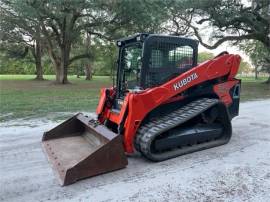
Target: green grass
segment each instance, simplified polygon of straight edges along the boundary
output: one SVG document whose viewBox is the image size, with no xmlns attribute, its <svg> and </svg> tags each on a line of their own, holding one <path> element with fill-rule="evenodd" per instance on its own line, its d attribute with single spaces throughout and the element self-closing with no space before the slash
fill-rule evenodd
<svg viewBox="0 0 270 202">
<path fill-rule="evenodd" d="M 0 112 L 0 121 L 10 120 L 14 118 L 22 118 L 47 117 L 51 113 L 59 112 L 94 111 L 98 102 L 100 93 L 100 88 L 111 86 L 112 82 L 110 78 L 105 76 L 95 76 L 92 81 L 87 81 L 82 77 L 78 79 L 76 76 L 70 76 L 69 79 L 72 84 L 62 85 L 57 85 L 53 83 L 55 77 L 52 75 L 45 75 L 45 81 L 38 81 L 34 80 L 34 75 L 0 75 L 0 101 L 1 105 Z M 253 78 L 242 78 L 242 84 L 241 101 L 245 101 L 259 99 L 270 98 L 270 90 L 269 85 L 263 84 L 263 82 L 266 78 L 258 80 L 254 80 Z"/>
<path fill-rule="evenodd" d="M 242 81 L 243 82 L 249 82 L 262 83 L 267 80 L 267 77 L 258 77 L 258 79 L 256 79 L 253 77 L 239 77 Z"/>
<path fill-rule="evenodd" d="M 259 99 L 270 99 L 270 85 L 263 82 L 265 82 L 267 78 L 258 78 L 256 81 L 254 78 L 250 77 L 241 77 L 240 79 L 242 80 L 241 93 L 241 102 L 248 101 Z"/>
<path fill-rule="evenodd" d="M 90 81 L 86 81 L 83 77 L 78 79 L 74 76 L 69 77 L 71 84 L 63 85 L 57 85 L 53 83 L 54 76 L 45 76 L 45 78 L 49 80 L 41 81 L 35 81 L 33 75 L 0 75 L 0 90 L 1 88 L 0 96 L 1 106 L 0 113 L 4 115 L 8 114 L 8 116 L 1 116 L 3 120 L 26 117 L 37 117 L 48 116 L 49 113 L 56 112 L 64 112 L 87 111 L 94 111 L 98 102 L 100 93 L 100 88 L 111 86 L 111 80 L 107 77 L 101 76 L 95 77 Z"/>
</svg>

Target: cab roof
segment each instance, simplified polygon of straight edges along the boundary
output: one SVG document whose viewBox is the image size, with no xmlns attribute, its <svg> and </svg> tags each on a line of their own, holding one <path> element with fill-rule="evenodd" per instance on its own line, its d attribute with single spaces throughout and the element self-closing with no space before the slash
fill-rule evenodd
<svg viewBox="0 0 270 202">
<path fill-rule="evenodd" d="M 147 39 L 152 37 L 157 38 L 166 39 L 166 42 L 168 39 L 172 39 L 172 41 L 185 41 L 186 43 L 199 45 L 197 44 L 200 43 L 196 40 L 184 37 L 176 36 L 172 35 L 158 34 L 142 33 L 138 33 L 133 35 L 119 39 L 116 41 L 116 45 L 119 47 L 123 46 L 123 45 L 140 41 L 143 42 Z"/>
</svg>

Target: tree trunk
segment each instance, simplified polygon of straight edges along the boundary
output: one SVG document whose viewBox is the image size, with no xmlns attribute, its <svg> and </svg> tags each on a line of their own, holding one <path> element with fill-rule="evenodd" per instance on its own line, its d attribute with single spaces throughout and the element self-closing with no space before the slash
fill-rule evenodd
<svg viewBox="0 0 270 202">
<path fill-rule="evenodd" d="M 68 72 L 68 62 L 69 58 L 67 56 L 66 50 L 62 50 L 61 57 L 61 63 L 59 71 L 59 74 L 57 79 L 57 83 L 62 84 L 67 84 L 68 82 L 67 74 Z"/>
<path fill-rule="evenodd" d="M 44 80 L 43 75 L 43 71 L 42 60 L 41 39 L 40 32 L 40 28 L 38 25 L 36 28 L 35 43 L 33 47 L 32 45 L 31 51 L 33 56 L 35 60 L 36 72 L 36 80 Z"/>
<path fill-rule="evenodd" d="M 80 69 L 81 69 L 79 65 L 77 65 L 76 70 L 77 79 L 78 78 L 80 78 L 81 73 Z"/>
<path fill-rule="evenodd" d="M 53 63 L 55 68 L 56 78 L 56 83 L 59 84 L 65 84 L 69 83 L 67 75 L 68 75 L 68 69 L 70 62 L 70 53 L 72 41 L 73 36 L 72 35 L 74 26 L 76 19 L 77 18 L 73 16 L 70 18 L 67 14 L 63 19 L 62 25 L 59 31 L 57 33 L 53 28 L 53 30 L 56 34 L 55 38 L 53 39 L 49 33 L 50 33 L 44 23 L 42 25 L 42 29 L 47 41 L 48 52 Z M 60 46 L 60 55 L 58 51 L 56 51 Z M 53 42 L 54 39 L 56 39 L 57 40 Z"/>
<path fill-rule="evenodd" d="M 61 59 L 56 56 L 50 46 L 47 47 L 49 55 L 52 61 L 54 67 L 56 78 L 55 82 L 60 84 L 61 82 L 61 74 L 63 74 L 61 68 L 62 67 L 61 63 Z"/>
<path fill-rule="evenodd" d="M 258 68 L 256 64 L 255 71 L 255 80 L 259 79 L 258 78 Z"/>
<path fill-rule="evenodd" d="M 60 65 L 55 68 L 56 70 L 56 83 L 59 84 L 66 84 L 68 83 L 67 72 L 67 67 L 63 60 L 61 58 L 62 62 L 61 60 Z"/>
<path fill-rule="evenodd" d="M 85 72 L 86 80 L 91 80 L 92 78 L 92 67 L 91 62 L 88 58 L 87 63 L 85 66 Z M 91 36 L 88 32 L 87 34 L 86 39 L 86 47 L 88 51 L 90 50 L 91 46 Z"/>
<path fill-rule="evenodd" d="M 61 46 L 60 44 L 61 50 L 61 61 L 59 70 L 57 72 L 56 78 L 56 82 L 59 84 L 65 84 L 69 83 L 67 75 L 68 75 L 68 70 L 70 55 L 71 45 L 70 30 L 68 29 L 67 20 L 65 17 L 64 22 L 64 27 L 62 32 L 63 40 Z"/>
<path fill-rule="evenodd" d="M 92 78 L 92 67 L 90 63 L 88 62 L 85 66 L 85 70 L 86 80 L 91 80 Z"/>
<path fill-rule="evenodd" d="M 62 53 L 63 51 L 61 50 L 61 58 L 55 55 L 51 49 L 52 48 L 48 47 L 48 52 L 51 59 L 53 63 L 54 68 L 56 77 L 55 82 L 57 84 L 65 84 L 67 81 L 68 83 L 67 78 L 67 73 L 65 77 L 65 74 L 63 60 L 63 53 Z"/>
<path fill-rule="evenodd" d="M 63 47 L 61 49 L 61 59 L 60 72 L 59 70 L 60 74 L 59 77 L 57 81 L 57 83 L 64 84 L 70 83 L 68 81 L 68 77 L 67 79 L 68 72 L 69 61 L 70 49 L 71 45 L 70 41 L 66 41 L 63 45 Z"/>
<path fill-rule="evenodd" d="M 40 38 L 36 40 L 35 49 L 35 57 L 36 73 L 36 79 L 39 80 L 44 80 L 43 75 L 43 68 L 41 60 L 42 53 L 41 52 L 41 43 Z"/>
<path fill-rule="evenodd" d="M 66 40 L 66 42 L 64 42 L 62 47 L 61 48 L 61 60 L 60 65 L 57 69 L 56 74 L 56 83 L 61 84 L 65 84 L 69 83 L 67 75 L 68 75 L 69 57 L 70 53 L 70 49 L 71 45 L 70 41 Z"/>
</svg>

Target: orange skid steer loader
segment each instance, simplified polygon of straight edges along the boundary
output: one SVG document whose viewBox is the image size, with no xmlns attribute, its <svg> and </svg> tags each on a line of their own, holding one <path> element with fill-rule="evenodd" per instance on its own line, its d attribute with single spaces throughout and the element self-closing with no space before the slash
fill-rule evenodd
<svg viewBox="0 0 270 202">
<path fill-rule="evenodd" d="M 110 88 L 101 88 L 101 96 L 96 110 L 97 119 L 90 118 L 82 114 L 78 114 L 51 130 L 44 133 L 42 141 L 43 147 L 48 158 L 60 180 L 61 185 L 67 185 L 84 178 L 123 168 L 128 164 L 126 154 L 131 154 L 136 151 L 141 153 L 146 158 L 152 161 L 162 161 L 185 154 L 225 144 L 230 140 L 232 132 L 231 119 L 238 115 L 241 81 L 235 78 L 240 64 L 240 56 L 224 52 L 210 60 L 197 65 L 198 47 L 198 42 L 191 39 L 173 36 L 150 34 L 138 34 L 117 41 L 119 52 L 116 85 Z"/>
</svg>

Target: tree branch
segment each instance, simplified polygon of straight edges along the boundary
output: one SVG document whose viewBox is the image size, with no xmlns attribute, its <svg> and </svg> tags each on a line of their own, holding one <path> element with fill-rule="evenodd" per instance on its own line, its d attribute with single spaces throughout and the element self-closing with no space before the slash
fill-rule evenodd
<svg viewBox="0 0 270 202">
<path fill-rule="evenodd" d="M 91 59 L 93 56 L 93 55 L 89 53 L 86 53 L 72 57 L 69 61 L 69 65 L 70 64 L 77 60 L 85 58 Z"/>
<path fill-rule="evenodd" d="M 41 24 L 42 30 L 46 39 L 48 43 L 48 47 L 49 45 L 48 50 L 49 54 L 50 54 L 54 61 L 58 61 L 58 59 L 56 55 L 53 50 L 53 44 L 48 32 L 43 22 L 41 22 Z"/>
<path fill-rule="evenodd" d="M 256 38 L 256 34 L 251 34 L 236 36 L 225 36 L 217 41 L 212 45 L 206 44 L 203 40 L 199 33 L 197 28 L 191 25 L 190 26 L 193 30 L 195 35 L 201 44 L 205 47 L 209 49 L 215 49 L 222 44 L 227 41 L 243 40 L 246 39 L 254 39 Z"/>
<path fill-rule="evenodd" d="M 109 41 L 110 41 L 114 40 L 110 37 L 104 36 L 106 35 L 98 32 L 92 31 L 90 31 L 86 30 L 88 34 L 97 36 L 101 38 L 105 39 Z"/>
<path fill-rule="evenodd" d="M 57 28 L 53 23 L 54 22 L 49 21 L 49 25 L 52 29 L 56 36 L 56 40 L 59 45 L 60 48 L 61 45 L 61 37 Z"/>
</svg>

